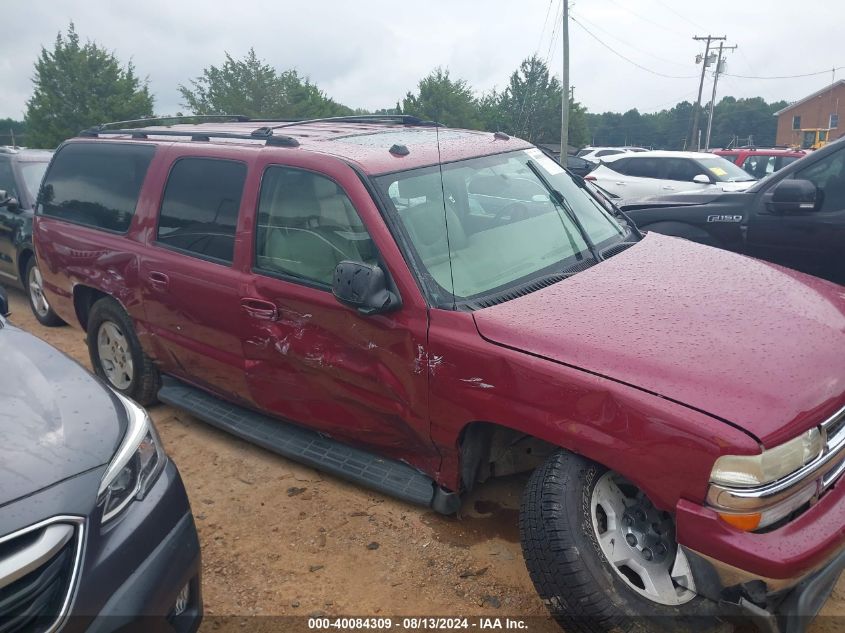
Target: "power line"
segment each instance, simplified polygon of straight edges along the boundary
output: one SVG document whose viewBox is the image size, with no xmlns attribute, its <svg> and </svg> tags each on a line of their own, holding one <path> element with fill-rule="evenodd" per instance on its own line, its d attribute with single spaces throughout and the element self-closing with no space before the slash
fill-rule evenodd
<svg viewBox="0 0 845 633">
<path fill-rule="evenodd" d="M 592 28 L 602 32 L 634 50 L 638 51 L 665 63 L 687 67 L 688 65 L 675 61 L 666 59 L 658 56 L 644 49 L 638 47 L 609 32 L 605 29 L 585 18 L 579 14 L 578 16 L 580 20 L 587 24 Z"/>
<path fill-rule="evenodd" d="M 656 2 L 675 15 L 695 27 L 704 30 L 710 30 L 705 27 L 693 21 L 676 11 L 670 6 L 666 3 L 661 0 L 654 0 Z"/>
<path fill-rule="evenodd" d="M 673 34 L 676 38 L 681 39 L 676 30 L 656 22 L 648 18 L 642 16 L 633 11 L 628 7 L 618 3 L 616 0 L 607 0 L 611 3 L 629 13 L 640 20 L 641 20 L 666 31 Z"/>
<path fill-rule="evenodd" d="M 659 72 L 646 67 L 630 59 L 607 44 L 585 27 L 581 22 L 570 16 L 570 19 L 575 23 L 591 37 L 604 47 L 619 57 L 631 64 L 641 69 L 654 75 L 666 78 L 679 79 L 689 79 L 696 78 L 697 75 L 676 76 Z"/>
<path fill-rule="evenodd" d="M 807 77 L 816 76 L 833 72 L 843 69 L 845 66 L 840 66 L 838 67 L 830 68 L 820 71 L 809 73 L 792 75 L 778 76 L 752 76 L 723 73 L 724 75 L 732 77 L 747 79 L 767 80 L 790 79 Z"/>
<path fill-rule="evenodd" d="M 526 115 L 526 127 L 528 122 L 529 114 L 525 112 L 525 108 L 528 98 L 529 88 L 526 75 L 526 84 L 522 102 L 520 106 L 520 110 L 516 120 L 517 125 L 516 130 L 517 134 L 521 135 L 522 131 L 522 119 L 524 112 Z M 539 59 L 540 46 L 545 32 L 552 4 L 554 0 L 550 0 L 540 37 L 535 52 L 534 57 Z M 548 59 L 555 36 L 557 25 L 557 18 L 553 26 L 553 30 L 551 34 L 551 39 L 546 58 L 546 64 Z M 556 10 L 555 17 L 560 12 L 560 4 Z"/>
</svg>

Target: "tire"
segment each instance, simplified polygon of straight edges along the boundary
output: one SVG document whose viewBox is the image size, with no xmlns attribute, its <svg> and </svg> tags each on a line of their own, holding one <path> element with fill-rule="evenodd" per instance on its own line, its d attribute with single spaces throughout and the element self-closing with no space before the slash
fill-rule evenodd
<svg viewBox="0 0 845 633">
<path fill-rule="evenodd" d="M 520 509 L 520 535 L 525 562 L 536 589 L 552 615 L 567 633 L 635 632 L 644 631 L 729 631 L 733 628 L 717 620 L 715 603 L 675 585 L 669 580 L 670 585 L 679 595 L 677 605 L 661 604 L 641 594 L 646 588 L 638 590 L 608 560 L 599 542 L 599 534 L 610 537 L 617 533 L 606 528 L 616 519 L 601 521 L 603 498 L 600 493 L 620 477 L 600 465 L 568 452 L 560 451 L 552 456 L 532 474 L 525 490 Z M 665 538 L 674 542 L 674 520 L 652 507 L 646 521 L 662 515 L 672 526 Z M 671 549 L 664 549 L 659 563 L 671 569 L 677 554 Z M 626 481 L 619 490 L 638 490 Z M 641 505 L 623 506 L 628 510 L 637 511 Z M 655 543 L 645 540 L 655 536 L 646 532 L 642 542 Z M 658 540 L 654 551 L 665 542 Z M 594 508 L 594 494 L 599 503 Z M 637 521 L 636 526 L 648 525 Z M 651 503 L 643 501 L 643 508 Z"/>
<path fill-rule="evenodd" d="M 43 281 L 34 256 L 31 256 L 27 262 L 24 273 L 23 284 L 27 293 L 28 302 L 32 312 L 38 322 L 47 327 L 56 327 L 66 324 L 52 309 L 43 294 Z"/>
<path fill-rule="evenodd" d="M 157 402 L 157 393 L 160 387 L 160 374 L 150 358 L 142 350 L 130 317 L 114 299 L 107 297 L 95 302 L 89 314 L 87 328 L 87 341 L 91 363 L 96 374 L 113 388 L 143 405 L 150 405 Z"/>
</svg>

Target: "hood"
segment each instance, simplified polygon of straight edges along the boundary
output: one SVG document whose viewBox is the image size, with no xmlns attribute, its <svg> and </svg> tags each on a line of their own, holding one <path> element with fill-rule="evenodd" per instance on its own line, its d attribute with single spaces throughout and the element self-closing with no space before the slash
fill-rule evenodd
<svg viewBox="0 0 845 633">
<path fill-rule="evenodd" d="M 0 379 L 0 506 L 110 461 L 126 429 L 126 415 L 117 397 L 78 364 L 42 341 L 0 320 L 0 357 L 2 364 Z"/>
<path fill-rule="evenodd" d="M 473 313 L 480 335 L 491 342 L 598 374 L 689 406 L 741 427 L 768 447 L 778 444 L 819 423 L 845 403 L 845 288 L 768 263 L 672 237 L 649 233 L 640 243 L 587 270 L 537 292 Z"/>
</svg>

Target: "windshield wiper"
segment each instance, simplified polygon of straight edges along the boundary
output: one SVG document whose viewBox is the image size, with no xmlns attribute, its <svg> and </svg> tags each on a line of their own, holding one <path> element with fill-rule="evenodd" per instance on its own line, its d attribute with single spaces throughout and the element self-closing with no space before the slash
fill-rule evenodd
<svg viewBox="0 0 845 633">
<path fill-rule="evenodd" d="M 527 165 L 548 191 L 552 197 L 564 211 L 570 219 L 575 225 L 587 245 L 589 250 L 596 262 L 602 261 L 595 245 L 577 216 L 567 202 L 561 192 L 554 188 L 533 160 L 528 159 Z"/>
<path fill-rule="evenodd" d="M 609 195 L 602 196 L 611 207 L 611 212 L 618 217 L 621 217 L 638 239 L 642 239 L 644 236 L 637 226 L 628 215 L 615 204 Z M 572 177 L 577 186 L 587 191 L 590 195 L 594 195 L 590 190 L 584 177 L 573 174 Z M 596 185 L 596 189 L 600 189 L 600 193 L 605 194 L 606 192 Z"/>
</svg>

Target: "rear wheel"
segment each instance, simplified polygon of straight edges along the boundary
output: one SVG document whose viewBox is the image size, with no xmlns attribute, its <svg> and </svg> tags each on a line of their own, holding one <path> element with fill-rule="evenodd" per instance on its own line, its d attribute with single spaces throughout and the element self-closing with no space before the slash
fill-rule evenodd
<svg viewBox="0 0 845 633">
<path fill-rule="evenodd" d="M 95 372 L 115 389 L 144 405 L 154 404 L 157 400 L 157 393 L 160 386 L 160 376 L 152 361 L 142 350 L 130 318 L 119 304 L 113 298 L 104 298 L 97 301 L 90 310 L 87 327 L 87 341 L 91 362 Z"/>
<path fill-rule="evenodd" d="M 25 270 L 25 283 L 30 307 L 35 318 L 43 325 L 50 327 L 56 327 L 64 324 L 64 322 L 51 308 L 43 292 L 43 280 L 34 255 L 29 258 Z"/>
<path fill-rule="evenodd" d="M 579 456 L 562 451 L 552 456 L 532 474 L 525 492 L 520 511 L 520 531 L 525 561 L 534 585 L 550 611 L 566 631 L 592 633 L 607 631 L 714 631 L 731 628 L 715 619 L 717 605 L 693 592 L 695 587 L 687 560 L 675 541 L 674 520 L 668 513 L 658 510 L 641 490 L 618 474 Z"/>
</svg>

